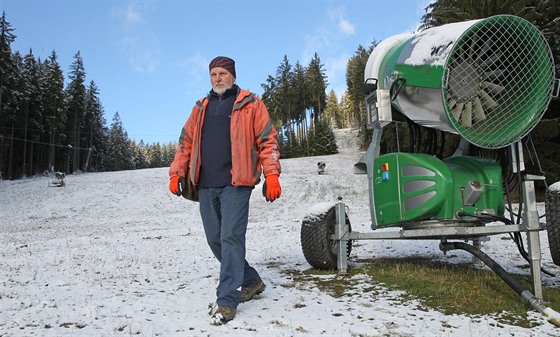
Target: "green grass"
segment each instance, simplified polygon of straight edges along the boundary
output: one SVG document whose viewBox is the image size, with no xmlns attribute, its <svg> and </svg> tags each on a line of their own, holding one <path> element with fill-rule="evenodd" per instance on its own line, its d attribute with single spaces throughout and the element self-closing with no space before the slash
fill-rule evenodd
<svg viewBox="0 0 560 337">
<path fill-rule="evenodd" d="M 478 269 L 469 264 L 452 264 L 433 261 L 427 258 L 396 258 L 386 259 L 357 260 L 357 265 L 350 267 L 347 275 L 338 275 L 336 271 L 321 271 L 312 269 L 302 272 L 290 271 L 296 282 L 312 282 L 323 291 L 330 293 L 334 297 L 350 296 L 357 293 L 375 295 L 386 293 L 386 289 L 404 291 L 396 300 L 403 302 L 413 299 L 417 300 L 423 307 L 435 309 L 447 315 L 456 314 L 464 314 L 476 317 L 487 315 L 494 317 L 498 322 L 525 327 L 531 327 L 535 325 L 527 316 L 527 311 L 532 310 L 509 286 L 494 273 L 486 269 Z M 560 289 L 544 287 L 543 292 L 545 304 L 556 311 L 560 311 Z M 532 287 L 528 276 L 520 275 L 511 275 L 528 290 L 532 292 Z"/>
</svg>

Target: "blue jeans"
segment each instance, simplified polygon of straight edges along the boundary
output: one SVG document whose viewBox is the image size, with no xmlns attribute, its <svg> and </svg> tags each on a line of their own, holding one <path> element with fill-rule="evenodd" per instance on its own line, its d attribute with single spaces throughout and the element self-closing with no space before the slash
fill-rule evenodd
<svg viewBox="0 0 560 337">
<path fill-rule="evenodd" d="M 245 261 L 246 249 L 246 242 L 245 237 L 248 223 L 249 201 L 253 187 L 241 187 L 227 186 L 219 188 L 199 188 L 200 211 L 207 241 L 214 255 L 220 263 L 220 271 L 219 284 L 217 288 L 217 304 L 221 306 L 237 307 L 240 301 L 240 291 L 241 287 L 251 286 L 261 281 L 259 273 Z"/>
</svg>

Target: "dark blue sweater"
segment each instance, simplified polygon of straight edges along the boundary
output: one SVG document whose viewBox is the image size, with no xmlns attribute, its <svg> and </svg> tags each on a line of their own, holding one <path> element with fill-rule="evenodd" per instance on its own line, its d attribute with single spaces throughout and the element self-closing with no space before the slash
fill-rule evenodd
<svg viewBox="0 0 560 337">
<path fill-rule="evenodd" d="M 220 97 L 212 91 L 209 96 L 209 101 L 207 106 L 202 130 L 201 147 L 201 163 L 199 179 L 199 187 L 222 187 L 231 185 L 232 176 L 231 173 L 232 163 L 230 129 L 230 117 L 233 110 L 233 105 L 238 92 L 238 88 L 235 84 L 231 89 L 229 89 Z"/>
</svg>

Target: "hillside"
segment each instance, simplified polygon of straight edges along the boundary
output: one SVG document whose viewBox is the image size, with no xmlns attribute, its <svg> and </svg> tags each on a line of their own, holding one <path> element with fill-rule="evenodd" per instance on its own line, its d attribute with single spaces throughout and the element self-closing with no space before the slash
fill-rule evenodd
<svg viewBox="0 0 560 337">
<path fill-rule="evenodd" d="M 366 176 L 353 174 L 353 165 L 361 154 L 355 147 L 355 130 L 336 131 L 341 150 L 338 155 L 282 160 L 283 171 L 280 180 L 283 190 L 281 199 L 268 204 L 261 195 L 261 185 L 255 188 L 251 203 L 247 259 L 258 269 L 268 286 L 260 298 L 240 305 L 236 319 L 223 327 L 210 326 L 206 308 L 215 299 L 218 265 L 207 246 L 198 212 L 197 205 L 169 193 L 167 168 L 72 175 L 66 177 L 66 187 L 49 187 L 49 178 L 37 178 L 15 181 L 0 181 L 0 336 L 383 336 L 558 336 L 558 331 L 535 312 L 527 310 L 537 325 L 530 329 L 499 324 L 491 317 L 447 316 L 435 310 L 427 310 L 414 301 L 396 301 L 400 294 L 386 289 L 364 276 L 356 276 L 349 280 L 349 292 L 338 299 L 322 291 L 312 282 L 301 282 L 301 276 L 309 267 L 302 254 L 299 239 L 301 221 L 317 203 L 334 202 L 340 195 L 348 205 L 353 231 L 370 231 Z M 354 246 L 352 257 L 392 257 L 417 255 L 426 258 L 463 262 L 472 260 L 467 253 L 458 252 L 446 257 L 438 250 L 438 241 L 361 241 Z M 494 237 L 483 245 L 483 249 L 510 272 L 529 273 L 513 242 Z M 542 236 L 543 264 L 548 269 L 560 275 L 560 269 L 551 263 L 545 232 Z M 317 161 L 326 162 L 326 174 L 316 174 Z M 558 281 L 543 275 L 544 282 L 551 284 Z M 374 283 L 379 292 L 366 291 Z M 322 277 L 338 277 L 334 274 Z"/>
</svg>

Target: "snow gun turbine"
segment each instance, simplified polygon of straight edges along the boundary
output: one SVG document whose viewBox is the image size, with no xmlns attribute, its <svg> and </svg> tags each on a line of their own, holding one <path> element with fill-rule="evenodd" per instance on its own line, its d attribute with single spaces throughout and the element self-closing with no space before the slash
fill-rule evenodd
<svg viewBox="0 0 560 337">
<path fill-rule="evenodd" d="M 414 36 L 407 34 L 394 36 L 381 42 L 370 55 L 365 70 L 366 83 L 376 81 L 378 94 L 368 99 L 371 122 L 391 121 L 390 107 L 420 125 L 458 134 L 471 143 L 480 147 L 493 149 L 510 145 L 530 132 L 544 114 L 552 95 L 554 80 L 554 64 L 551 51 L 540 31 L 527 21 L 513 16 L 497 16 L 486 19 L 461 22 L 428 29 Z M 376 117 L 377 108 L 389 110 Z"/>
<path fill-rule="evenodd" d="M 502 169 L 497 161 L 486 158 L 456 155 L 442 160 L 428 154 L 398 152 L 380 156 L 381 129 L 396 118 L 427 127 L 460 135 L 463 143 L 455 154 L 465 154 L 468 143 L 487 149 L 497 149 L 512 145 L 512 153 L 518 163 L 522 160 L 520 150 L 513 145 L 530 132 L 542 117 L 551 99 L 554 88 L 554 64 L 550 48 L 540 31 L 527 21 L 513 16 L 496 16 L 486 19 L 455 23 L 429 29 L 415 35 L 405 34 L 392 37 L 381 42 L 371 53 L 365 68 L 365 88 L 369 91 L 366 99 L 368 126 L 374 129 L 374 136 L 367 154 L 356 167 L 367 168 L 370 180 L 372 228 L 398 224 L 406 227 L 419 225 L 418 221 L 433 219 L 459 220 L 473 218 L 467 215 L 482 213 L 503 216 L 504 212 Z"/>
<path fill-rule="evenodd" d="M 490 265 L 497 265 L 478 248 L 489 235 L 514 233 L 518 247 L 522 247 L 520 232 L 527 233 L 529 251 L 526 255 L 531 269 L 534 296 L 517 286 L 511 286 L 525 300 L 556 324 L 560 324 L 559 316 L 542 305 L 539 231 L 544 229 L 537 214 L 534 182 L 545 178 L 525 174 L 521 141 L 541 119 L 552 97 L 558 96 L 552 52 L 540 31 L 526 20 L 511 15 L 500 15 L 484 19 L 454 23 L 428 29 L 416 34 L 402 34 L 391 37 L 378 44 L 370 55 L 365 68 L 364 89 L 368 127 L 374 130 L 372 140 L 367 151 L 355 166 L 356 173 L 367 174 L 372 233 L 351 232 L 345 204 L 339 199 L 323 217 L 312 216 L 303 220 L 301 234 L 303 253 L 312 267 L 326 269 L 336 268 L 345 274 L 352 241 L 370 239 L 439 239 L 441 250 L 464 249 Z M 404 121 L 418 130 L 420 126 L 458 135 L 460 142 L 454 154 L 447 158 L 419 151 L 401 152 L 381 153 L 381 138 L 384 128 L 396 121 Z M 517 178 L 523 214 L 517 222 L 505 218 L 507 182 L 513 173 Z M 491 156 L 476 156 L 493 151 L 509 159 L 501 161 Z M 502 270 L 493 270 L 510 285 L 511 278 Z M 473 246 L 448 240 L 473 241 Z M 381 230 L 400 226 L 400 230 Z M 476 153 L 468 153 L 473 148 L 479 148 Z M 557 260 L 560 264 L 560 241 Z M 401 141 L 396 131 L 396 144 Z"/>
</svg>

